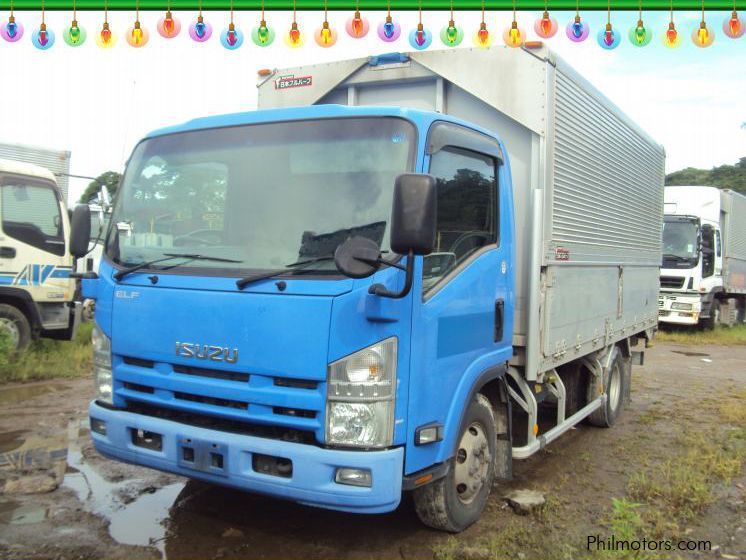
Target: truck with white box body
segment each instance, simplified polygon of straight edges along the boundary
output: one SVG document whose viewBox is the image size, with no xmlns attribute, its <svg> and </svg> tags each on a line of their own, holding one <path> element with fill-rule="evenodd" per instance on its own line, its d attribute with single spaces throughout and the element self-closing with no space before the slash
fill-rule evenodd
<svg viewBox="0 0 746 560">
<path fill-rule="evenodd" d="M 96 299 L 94 357 L 97 397 L 89 408 L 94 446 L 108 457 L 320 507 L 358 513 L 380 513 L 396 509 L 403 491 L 413 491 L 418 516 L 429 526 L 459 532 L 479 518 L 495 478 L 510 478 L 512 459 L 528 457 L 584 419 L 608 428 L 622 411 L 633 362 L 641 363 L 644 344 L 656 330 L 663 205 L 664 150 L 592 86 L 550 51 L 495 47 L 387 55 L 272 71 L 259 83 L 259 111 L 198 119 L 149 134 L 134 150 L 117 196 L 98 274 L 83 280 L 85 296 Z M 540 426 L 538 412 L 550 414 Z"/>
<path fill-rule="evenodd" d="M 746 321 L 746 196 L 731 190 L 723 190 L 709 186 L 666 186 L 665 191 L 664 222 L 662 245 L 661 289 L 659 299 L 659 321 L 666 324 L 713 327 L 720 325 L 729 326 Z"/>
</svg>

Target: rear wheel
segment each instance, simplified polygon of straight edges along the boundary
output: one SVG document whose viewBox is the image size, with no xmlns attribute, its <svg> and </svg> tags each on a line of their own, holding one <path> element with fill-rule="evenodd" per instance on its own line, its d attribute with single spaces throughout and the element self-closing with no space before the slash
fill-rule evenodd
<svg viewBox="0 0 746 560">
<path fill-rule="evenodd" d="M 605 427 L 611 427 L 615 422 L 621 412 L 626 391 L 626 379 L 625 370 L 629 365 L 619 348 L 615 346 L 613 353 L 604 381 L 604 389 L 607 396 L 605 405 L 595 410 L 588 418 L 590 423 L 596 426 Z"/>
<path fill-rule="evenodd" d="M 29 322 L 24 313 L 14 306 L 7 304 L 0 304 L 0 328 L 4 330 L 9 336 L 11 344 L 11 348 L 15 351 L 20 351 L 25 349 L 31 341 L 31 330 Z"/>
<path fill-rule="evenodd" d="M 495 473 L 494 460 L 497 442 L 494 412 L 488 399 L 479 393 L 468 407 L 459 437 L 459 443 L 448 473 L 445 477 L 414 491 L 415 508 L 419 517 L 424 524 L 437 529 L 455 533 L 462 531 L 479 519 L 490 493 Z"/>
</svg>

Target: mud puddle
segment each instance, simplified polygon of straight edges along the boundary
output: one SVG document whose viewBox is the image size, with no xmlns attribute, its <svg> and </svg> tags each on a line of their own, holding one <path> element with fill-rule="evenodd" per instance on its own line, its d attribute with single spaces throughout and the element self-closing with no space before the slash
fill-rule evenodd
<svg viewBox="0 0 746 560">
<path fill-rule="evenodd" d="M 710 355 L 711 354 L 701 352 L 689 351 L 676 350 L 672 350 L 672 353 L 674 353 L 682 355 L 689 357 L 709 357 Z"/>
<path fill-rule="evenodd" d="M 62 486 L 73 491 L 84 506 L 89 512 L 102 517 L 109 521 L 109 535 L 117 542 L 124 545 L 149 546 L 157 548 L 165 559 L 165 535 L 166 529 L 163 523 L 169 516 L 169 511 L 184 487 L 184 483 L 175 483 L 157 488 L 146 486 L 138 490 L 144 481 L 129 479 L 118 481 L 109 481 L 83 459 L 81 448 L 81 439 L 89 437 L 85 420 L 70 422 L 68 430 L 69 441 L 68 454 L 68 468 Z"/>
<path fill-rule="evenodd" d="M 20 385 L 4 388 L 0 388 L 0 405 L 5 405 L 18 403 L 41 395 L 63 391 L 68 388 L 66 384 L 62 383 L 38 383 L 36 384 L 30 384 Z"/>
</svg>

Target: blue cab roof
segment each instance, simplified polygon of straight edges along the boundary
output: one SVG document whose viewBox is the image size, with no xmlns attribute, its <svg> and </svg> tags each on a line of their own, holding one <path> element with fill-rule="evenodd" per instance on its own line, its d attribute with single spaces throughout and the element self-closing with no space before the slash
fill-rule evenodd
<svg viewBox="0 0 746 560">
<path fill-rule="evenodd" d="M 437 120 L 459 121 L 439 113 L 392 106 L 360 106 L 352 107 L 340 105 L 313 105 L 309 106 L 274 109 L 266 109 L 205 117 L 194 119 L 181 124 L 155 130 L 147 134 L 146 138 L 176 133 L 223 127 L 262 123 L 322 118 L 331 118 L 365 116 L 400 117 L 419 123 L 427 123 Z"/>
</svg>

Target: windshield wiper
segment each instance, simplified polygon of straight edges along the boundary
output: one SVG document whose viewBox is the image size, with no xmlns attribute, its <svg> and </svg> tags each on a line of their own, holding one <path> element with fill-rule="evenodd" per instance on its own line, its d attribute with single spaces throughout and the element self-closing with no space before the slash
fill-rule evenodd
<svg viewBox="0 0 746 560">
<path fill-rule="evenodd" d="M 690 259 L 689 258 L 674 254 L 663 254 L 663 259 L 671 258 L 675 259 L 679 261 L 687 261 Z"/>
<path fill-rule="evenodd" d="M 298 270 L 302 270 L 304 267 L 314 263 L 333 260 L 334 256 L 330 255 L 326 255 L 298 261 L 287 264 L 284 268 L 272 270 L 262 273 L 247 276 L 236 281 L 236 286 L 241 290 L 250 284 L 261 280 L 273 278 L 281 275 L 290 273 L 291 274 Z M 289 269 L 296 269 L 294 270 L 287 270 Z"/>
<path fill-rule="evenodd" d="M 214 257 L 198 254 L 190 254 L 164 253 L 164 257 L 149 261 L 144 262 L 116 272 L 113 277 L 118 281 L 130 274 L 143 269 L 148 268 L 153 265 L 158 263 L 180 258 L 186 259 L 185 263 L 181 263 L 168 268 L 173 268 L 194 260 L 204 260 L 217 262 L 236 263 L 244 262 L 243 261 L 218 257 Z"/>
</svg>

